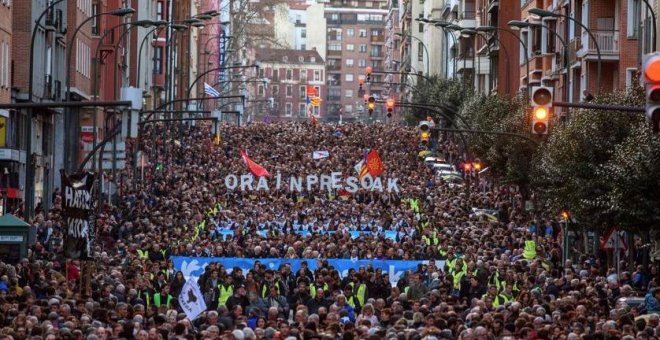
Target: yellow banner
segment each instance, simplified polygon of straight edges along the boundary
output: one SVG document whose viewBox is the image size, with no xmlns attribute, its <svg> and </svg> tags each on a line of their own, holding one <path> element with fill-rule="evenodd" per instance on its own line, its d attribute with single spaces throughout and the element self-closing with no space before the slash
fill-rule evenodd
<svg viewBox="0 0 660 340">
<path fill-rule="evenodd" d="M 6 117 L 4 117 L 0 116 L 0 147 L 4 148 L 6 145 Z"/>
</svg>

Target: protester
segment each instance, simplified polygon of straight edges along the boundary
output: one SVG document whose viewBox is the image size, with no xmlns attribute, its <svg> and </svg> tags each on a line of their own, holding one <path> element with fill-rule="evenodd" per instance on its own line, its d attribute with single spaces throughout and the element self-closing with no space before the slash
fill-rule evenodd
<svg viewBox="0 0 660 340">
<path fill-rule="evenodd" d="M 657 268 L 646 269 L 640 263 L 633 274 L 611 271 L 603 257 L 574 254 L 563 264 L 559 221 L 553 212 L 527 210 L 521 194 L 467 172 L 464 177 L 482 185 L 450 185 L 434 175 L 418 156 L 417 136 L 414 129 L 382 124 L 325 125 L 301 123 L 251 123 L 244 127 L 222 125 L 220 146 L 213 143 L 208 126 L 154 126 L 145 129 L 142 147 L 149 161 L 143 172 L 122 171 L 118 199 L 101 207 L 96 222 L 95 262 L 69 261 L 62 256 L 65 231 L 60 191 L 56 191 L 51 211 L 41 213 L 31 222 L 38 236 L 27 257 L 16 264 L 0 264 L 0 334 L 7 339 L 165 339 L 176 338 L 199 339 L 495 339 L 657 338 L 660 334 L 658 314 L 658 309 Z M 343 178 L 359 175 L 355 167 L 368 149 L 377 149 L 386 171 L 380 177 L 398 178 L 397 190 L 359 190 L 353 193 L 341 189 L 289 191 L 288 183 L 276 190 L 273 180 L 278 173 L 284 179 L 342 172 Z M 191 321 L 178 302 L 190 270 L 200 262 L 190 262 L 186 268 L 175 268 L 172 256 L 256 259 L 252 268 L 226 267 L 222 259 L 208 264 L 194 280 L 208 309 Z M 363 260 L 426 260 L 393 282 L 390 271 L 366 265 L 341 273 L 328 259 Z M 225 177 L 249 173 L 240 151 L 269 172 L 269 190 L 227 189 Z M 457 147 L 449 138 L 437 144 L 439 155 L 456 164 L 462 161 Z M 301 261 L 298 269 L 289 264 L 270 268 L 268 258 Z M 644 302 L 638 305 L 619 304 L 618 297 L 641 297 Z M 314 160 L 313 151 L 327 151 L 329 156 Z M 493 215 L 476 213 L 475 208 L 491 211 Z"/>
</svg>

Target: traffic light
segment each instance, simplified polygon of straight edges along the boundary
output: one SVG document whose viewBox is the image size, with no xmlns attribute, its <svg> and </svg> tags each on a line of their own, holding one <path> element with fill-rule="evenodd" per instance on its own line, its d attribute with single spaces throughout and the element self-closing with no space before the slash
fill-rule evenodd
<svg viewBox="0 0 660 340">
<path fill-rule="evenodd" d="M 371 75 L 373 70 L 372 67 L 368 66 L 365 69 L 366 77 L 366 81 L 369 82 L 370 80 Z"/>
<path fill-rule="evenodd" d="M 549 129 L 549 125 L 550 113 L 552 109 L 553 93 L 553 88 L 549 87 L 538 86 L 532 88 L 531 102 L 530 105 L 532 109 L 532 133 L 539 135 L 544 135 L 548 133 Z"/>
<path fill-rule="evenodd" d="M 643 81 L 645 85 L 646 97 L 646 118 L 652 125 L 654 134 L 660 132 L 660 53 L 651 53 L 643 56 Z"/>
<path fill-rule="evenodd" d="M 376 105 L 375 100 L 376 99 L 372 96 L 370 96 L 369 98 L 368 96 L 367 105 L 368 111 L 370 115 L 372 114 L 374 110 Z"/>
<path fill-rule="evenodd" d="M 423 146 L 428 146 L 429 144 L 431 133 L 431 124 L 427 121 L 421 121 L 418 127 L 419 128 L 420 138 L 420 144 Z"/>
<path fill-rule="evenodd" d="M 388 118 L 391 117 L 394 109 L 395 104 L 395 100 L 393 98 L 389 98 L 386 102 L 387 112 L 387 116 Z"/>
</svg>

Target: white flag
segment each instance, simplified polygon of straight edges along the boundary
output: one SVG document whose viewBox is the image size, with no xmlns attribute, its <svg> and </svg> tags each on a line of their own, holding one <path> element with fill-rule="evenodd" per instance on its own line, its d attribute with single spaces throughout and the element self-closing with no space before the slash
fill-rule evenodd
<svg viewBox="0 0 660 340">
<path fill-rule="evenodd" d="M 193 278 L 189 278 L 184 285 L 178 298 L 179 304 L 185 313 L 188 319 L 193 320 L 198 316 L 205 311 L 207 307 L 202 294 L 199 286 Z"/>
<path fill-rule="evenodd" d="M 364 159 L 361 159 L 354 167 L 354 169 L 358 175 L 361 173 L 361 170 L 364 163 Z"/>
<path fill-rule="evenodd" d="M 204 83 L 204 88 L 205 94 L 211 96 L 215 97 L 220 96 L 220 94 L 217 90 L 207 83 Z"/>
<path fill-rule="evenodd" d="M 316 160 L 319 159 L 328 158 L 330 154 L 329 151 L 313 151 L 312 157 Z"/>
</svg>

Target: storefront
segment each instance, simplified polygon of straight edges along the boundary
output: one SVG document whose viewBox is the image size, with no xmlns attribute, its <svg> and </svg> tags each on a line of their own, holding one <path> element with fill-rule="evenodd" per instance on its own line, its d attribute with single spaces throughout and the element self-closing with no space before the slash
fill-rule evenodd
<svg viewBox="0 0 660 340">
<path fill-rule="evenodd" d="M 27 257 L 27 253 L 29 241 L 30 225 L 12 215 L 7 214 L 0 217 L 0 261 L 13 264 L 18 263 L 21 258 Z"/>
</svg>

